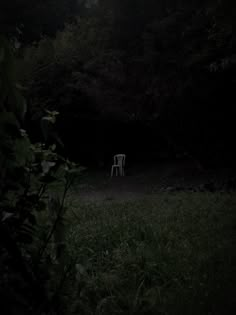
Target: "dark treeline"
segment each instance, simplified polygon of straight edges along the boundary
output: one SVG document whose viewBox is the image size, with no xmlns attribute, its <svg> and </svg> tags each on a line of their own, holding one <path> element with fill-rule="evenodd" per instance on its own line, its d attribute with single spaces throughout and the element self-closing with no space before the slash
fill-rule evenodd
<svg viewBox="0 0 236 315">
<path fill-rule="evenodd" d="M 134 156 L 145 150 L 144 145 L 148 142 L 154 155 L 162 151 L 168 151 L 170 155 L 187 153 L 194 156 L 205 166 L 232 164 L 235 158 L 233 154 L 235 105 L 235 52 L 236 46 L 234 26 L 235 7 L 232 1 L 186 1 L 182 0 L 158 1 L 131 0 L 127 1 L 112 0 L 90 1 L 48 1 L 47 5 L 41 0 L 34 8 L 26 1 L 11 1 L 5 3 L 15 2 L 22 11 L 22 15 L 11 12 L 6 24 L 14 25 L 15 21 L 21 42 L 25 43 L 20 50 L 19 72 L 24 74 L 24 84 L 28 87 L 29 117 L 31 122 L 39 121 L 45 109 L 58 110 L 60 114 L 59 124 L 60 134 L 65 144 L 66 153 L 84 162 L 90 156 L 101 156 L 104 161 L 97 161 L 96 157 L 94 163 L 105 163 L 114 151 L 125 150 L 129 147 Z M 133 130 L 134 125 L 141 130 L 146 130 L 145 135 L 140 141 L 134 141 Z M 120 132 L 122 140 L 119 146 L 112 136 Z M 111 127 L 110 121 L 116 121 L 116 129 Z"/>
</svg>

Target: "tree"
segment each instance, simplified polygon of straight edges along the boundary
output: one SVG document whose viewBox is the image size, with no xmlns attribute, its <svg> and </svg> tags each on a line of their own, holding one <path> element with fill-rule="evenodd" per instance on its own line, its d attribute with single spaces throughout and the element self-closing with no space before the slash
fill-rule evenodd
<svg viewBox="0 0 236 315">
<path fill-rule="evenodd" d="M 53 40 L 44 38 L 38 44 L 26 50 L 25 61 L 23 68 L 31 74 L 25 82 L 30 85 L 31 113 L 42 115 L 44 108 L 61 111 L 65 126 L 72 119 L 91 120 L 114 119 L 122 121 L 142 121 L 142 123 L 159 124 L 163 134 L 167 133 L 173 136 L 172 143 L 180 141 L 180 146 L 201 155 L 217 156 L 215 153 L 221 145 L 220 150 L 226 152 L 223 144 L 230 139 L 226 134 L 233 134 L 233 129 L 225 133 L 231 122 L 234 112 L 230 99 L 233 95 L 235 64 L 235 37 L 229 8 L 234 12 L 234 6 L 219 2 L 209 1 L 203 6 L 201 2 L 191 1 L 150 1 L 148 6 L 143 0 L 135 1 L 131 0 L 124 2 L 116 0 L 108 2 L 104 0 L 99 2 L 97 6 L 87 10 L 86 14 L 75 23 L 69 24 Z M 222 109 L 221 104 L 227 102 L 224 121 L 222 121 Z M 210 136 L 220 123 L 222 128 Z M 222 126 L 226 123 L 227 127 Z"/>
<path fill-rule="evenodd" d="M 39 40 L 43 36 L 47 35 L 51 36 L 55 34 L 58 30 L 63 28 L 65 23 L 68 19 L 76 14 L 77 10 L 77 2 L 74 0 L 50 0 L 46 1 L 40 0 L 32 5 L 32 1 L 28 0 L 2 0 L 0 4 L 0 25 L 1 33 L 10 37 L 14 36 L 21 42 L 30 42 Z"/>
</svg>

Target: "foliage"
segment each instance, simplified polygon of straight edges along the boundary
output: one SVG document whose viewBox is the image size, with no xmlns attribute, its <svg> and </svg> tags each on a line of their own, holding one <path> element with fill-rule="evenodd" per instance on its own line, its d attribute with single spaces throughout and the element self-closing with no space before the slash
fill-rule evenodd
<svg viewBox="0 0 236 315">
<path fill-rule="evenodd" d="M 51 36 L 55 34 L 58 29 L 62 29 L 66 21 L 77 12 L 77 5 L 75 0 L 58 0 L 60 1 L 51 0 L 45 1 L 39 0 L 33 7 L 31 1 L 27 0 L 2 0 L 0 4 L 0 25 L 1 29 L 0 33 L 11 38 L 17 38 L 19 43 L 29 43 L 33 41 L 39 40 L 42 36 L 47 35 Z"/>
<path fill-rule="evenodd" d="M 131 0 L 126 2 L 116 1 L 109 2 L 103 1 L 93 10 L 89 11 L 74 23 L 68 24 L 64 30 L 58 33 L 55 39 L 44 38 L 37 44 L 25 49 L 23 62 L 20 69 L 26 73 L 25 84 L 30 87 L 29 94 L 31 101 L 30 107 L 31 117 L 37 121 L 43 114 L 45 109 L 60 111 L 62 119 L 60 123 L 62 128 L 67 125 L 78 125 L 78 120 L 94 121 L 115 120 L 130 122 L 140 120 L 144 126 L 149 121 L 154 129 L 156 124 L 173 148 L 175 143 L 201 160 L 213 160 L 217 156 L 216 152 L 222 152 L 217 159 L 230 163 L 232 136 L 234 132 L 232 118 L 236 114 L 230 100 L 234 98 L 235 46 L 235 34 L 229 8 L 234 9 L 233 4 L 214 3 L 210 1 L 205 6 L 195 1 L 175 1 L 164 4 L 150 2 L 149 6 L 143 1 L 136 1 L 136 6 Z M 222 103 L 227 104 L 222 118 Z M 224 154 L 228 159 L 224 160 Z"/>
<path fill-rule="evenodd" d="M 63 220 L 65 197 L 76 175 L 80 170 L 75 164 L 59 156 L 56 152 L 56 145 L 31 144 L 26 132 L 22 127 L 26 110 L 26 103 L 21 91 L 23 88 L 17 83 L 16 76 L 14 55 L 10 43 L 5 39 L 1 37 L 0 56 L 0 84 L 2 88 L 0 103 L 0 168 L 1 172 L 0 185 L 0 233 L 1 239 L 0 262 L 0 278 L 1 310 L 6 310 L 7 314 L 40 314 L 53 308 L 51 295 L 55 296 L 54 291 L 50 294 L 45 278 L 54 268 L 55 263 L 49 263 L 46 259 L 45 254 L 48 250 L 48 246 L 52 241 L 53 236 L 56 253 L 61 241 L 56 234 L 59 230 L 59 222 Z M 48 208 L 46 202 L 50 193 L 50 183 L 64 179 L 64 189 L 61 199 Z M 47 209 L 54 213 L 54 218 L 46 230 L 45 239 L 36 239 L 41 229 L 37 219 L 38 213 Z M 43 123 L 45 137 L 50 134 L 50 123 L 54 125 L 56 112 L 48 112 L 44 120 L 48 122 L 47 129 Z M 50 276 L 47 282 L 52 283 Z M 55 287 L 59 286 L 55 280 Z M 60 257 L 56 256 L 58 263 Z M 57 297 L 60 292 L 56 291 Z"/>
</svg>

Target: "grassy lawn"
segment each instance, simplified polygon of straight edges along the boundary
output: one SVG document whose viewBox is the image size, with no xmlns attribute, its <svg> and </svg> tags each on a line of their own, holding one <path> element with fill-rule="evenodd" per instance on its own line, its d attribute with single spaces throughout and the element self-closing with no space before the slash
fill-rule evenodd
<svg viewBox="0 0 236 315">
<path fill-rule="evenodd" d="M 100 204 L 89 204 L 81 206 L 75 198 L 69 200 L 67 217 L 69 221 L 66 239 L 70 258 L 76 259 L 77 264 L 72 276 L 66 288 L 70 309 L 69 314 L 206 314 L 231 314 L 230 310 L 233 306 L 235 282 L 235 260 L 236 198 L 233 194 L 191 193 L 177 192 L 179 193 L 165 193 L 139 201 L 125 202 L 116 203 L 107 201 Z"/>
</svg>

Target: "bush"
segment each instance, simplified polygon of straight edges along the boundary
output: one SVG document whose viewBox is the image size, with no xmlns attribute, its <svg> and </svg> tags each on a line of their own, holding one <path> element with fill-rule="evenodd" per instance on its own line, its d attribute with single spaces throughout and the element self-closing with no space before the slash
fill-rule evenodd
<svg viewBox="0 0 236 315">
<path fill-rule="evenodd" d="M 31 144 L 26 131 L 22 128 L 26 106 L 25 100 L 21 93 L 22 87 L 17 83 L 14 66 L 15 62 L 13 52 L 10 44 L 5 38 L 0 38 L 0 85 L 4 88 L 0 100 L 0 167 L 1 171 L 0 184 L 0 240 L 1 244 L 0 255 L 0 293 L 1 297 L 0 308 L 10 315 L 17 314 L 41 314 L 53 310 L 53 297 L 59 295 L 61 284 L 58 280 L 64 273 L 62 266 L 57 278 L 52 279 L 52 275 L 55 271 L 55 262 L 51 257 L 54 252 L 56 253 L 56 261 L 61 267 L 64 263 L 58 253 L 63 238 L 60 231 L 60 224 L 63 220 L 65 198 L 74 178 L 80 169 L 73 163 L 60 157 L 55 151 L 57 145 Z M 46 202 L 50 193 L 50 186 L 54 181 L 64 181 L 63 192 L 60 199 L 53 200 L 48 207 Z M 51 212 L 51 221 L 46 230 L 41 228 L 37 219 L 40 212 L 47 209 Z M 45 136 L 50 135 L 50 125 L 55 123 L 55 113 L 48 112 L 43 124 Z M 48 249 L 53 240 L 55 251 Z"/>
</svg>

